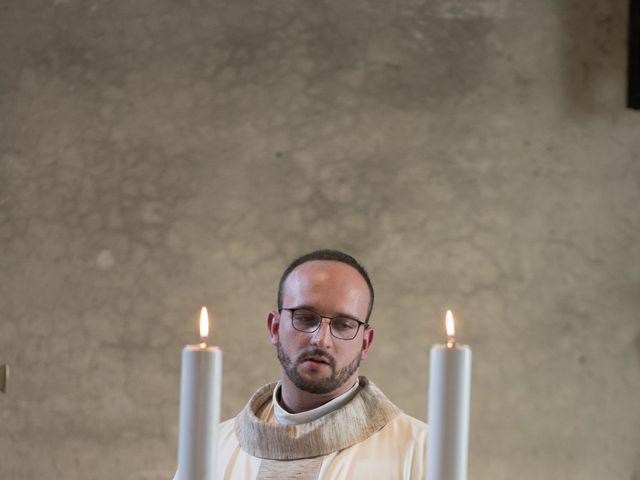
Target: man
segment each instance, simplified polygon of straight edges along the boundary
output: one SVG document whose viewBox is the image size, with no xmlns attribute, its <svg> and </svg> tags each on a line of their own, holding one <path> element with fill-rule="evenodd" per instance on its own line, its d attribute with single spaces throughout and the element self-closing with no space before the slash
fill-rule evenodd
<svg viewBox="0 0 640 480">
<path fill-rule="evenodd" d="M 359 363 L 366 358 L 374 338 L 374 328 L 368 323 L 375 295 L 367 271 L 352 257 L 336 250 L 318 250 L 294 260 L 281 276 L 278 294 L 278 308 L 267 315 L 267 327 L 281 366 L 280 382 L 267 385 L 258 390 L 238 416 L 221 424 L 218 463 L 219 479 L 406 479 L 423 480 L 425 475 L 426 425 L 402 412 L 367 378 L 358 376 Z"/>
</svg>

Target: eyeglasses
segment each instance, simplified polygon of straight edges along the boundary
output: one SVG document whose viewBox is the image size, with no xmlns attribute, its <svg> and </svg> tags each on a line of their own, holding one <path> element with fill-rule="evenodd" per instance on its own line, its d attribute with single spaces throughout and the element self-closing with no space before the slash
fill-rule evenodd
<svg viewBox="0 0 640 480">
<path fill-rule="evenodd" d="M 341 316 L 333 317 L 323 316 L 316 312 L 305 308 L 298 308 L 294 309 L 286 308 L 281 308 L 280 311 L 285 310 L 291 312 L 292 327 L 300 332 L 312 333 L 318 330 L 324 318 L 329 319 L 330 332 L 333 337 L 343 340 L 351 340 L 355 338 L 361 325 L 368 327 L 367 323 L 348 317 Z"/>
</svg>

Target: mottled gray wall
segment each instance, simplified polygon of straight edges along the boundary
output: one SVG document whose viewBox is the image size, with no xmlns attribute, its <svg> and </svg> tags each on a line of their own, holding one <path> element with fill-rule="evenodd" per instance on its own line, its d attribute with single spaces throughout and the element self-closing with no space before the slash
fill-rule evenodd
<svg viewBox="0 0 640 480">
<path fill-rule="evenodd" d="M 554 2 L 502 0 L 307 1 L 6 1 L 0 1 L 0 361 L 13 367 L 8 393 L 0 396 L 0 479 L 169 479 L 174 471 L 178 413 L 179 355 L 182 345 L 194 341 L 199 304 L 207 304 L 217 317 L 215 336 L 225 352 L 223 416 L 233 416 L 255 388 L 278 374 L 264 325 L 280 271 L 293 256 L 323 245 L 345 249 L 366 263 L 377 287 L 376 342 L 364 370 L 407 412 L 425 420 L 429 344 L 440 342 L 444 308 L 456 308 L 462 340 L 474 349 L 470 470 L 471 479 L 640 479 L 640 114 L 624 109 L 626 2 L 603 0 Z"/>
</svg>

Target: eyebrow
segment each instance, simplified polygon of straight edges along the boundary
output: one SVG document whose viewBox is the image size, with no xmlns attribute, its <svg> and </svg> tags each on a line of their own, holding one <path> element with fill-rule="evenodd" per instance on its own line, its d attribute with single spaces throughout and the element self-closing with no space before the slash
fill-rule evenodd
<svg viewBox="0 0 640 480">
<path fill-rule="evenodd" d="M 323 315 L 319 312 L 313 307 L 312 306 L 303 304 L 303 305 L 298 306 L 291 308 L 288 309 L 290 310 L 294 310 L 303 309 L 310 310 L 320 315 Z M 364 323 L 366 323 L 352 315 L 341 312 L 337 312 L 337 313 L 338 314 L 331 318 L 343 317 L 358 321 L 359 322 Z"/>
</svg>

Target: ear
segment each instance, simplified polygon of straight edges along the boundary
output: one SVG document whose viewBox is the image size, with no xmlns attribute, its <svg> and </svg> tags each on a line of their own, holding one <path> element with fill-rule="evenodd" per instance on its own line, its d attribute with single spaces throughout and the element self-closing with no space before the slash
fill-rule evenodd
<svg viewBox="0 0 640 480">
<path fill-rule="evenodd" d="M 271 338 L 271 342 L 273 345 L 277 345 L 278 341 L 279 324 L 280 320 L 280 315 L 277 311 L 273 310 L 274 311 L 270 311 L 267 317 L 267 325 L 269 333 Z"/>
<path fill-rule="evenodd" d="M 365 329 L 363 334 L 362 343 L 361 360 L 365 359 L 367 355 L 368 351 L 371 346 L 373 342 L 374 336 L 374 327 L 370 326 Z"/>
</svg>

